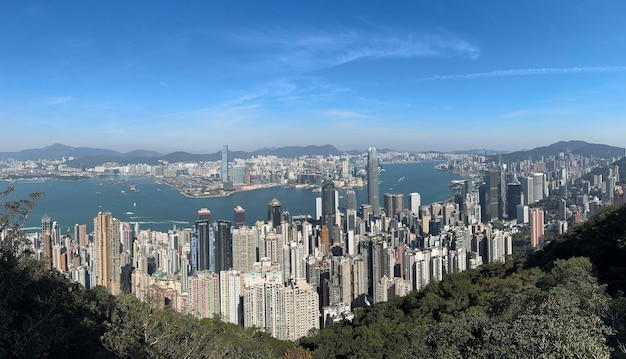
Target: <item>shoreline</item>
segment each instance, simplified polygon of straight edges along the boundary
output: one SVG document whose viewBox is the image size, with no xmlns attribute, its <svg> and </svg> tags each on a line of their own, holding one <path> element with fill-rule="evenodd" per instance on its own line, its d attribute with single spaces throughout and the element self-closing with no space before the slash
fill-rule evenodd
<svg viewBox="0 0 626 359">
<path fill-rule="evenodd" d="M 215 198 L 222 197 L 227 197 L 233 194 L 237 193 L 257 190 L 278 187 L 284 186 L 281 184 L 265 184 L 263 185 L 252 185 L 249 187 L 228 191 L 224 193 L 208 194 L 201 194 L 197 195 L 186 193 L 183 189 L 178 192 L 186 198 L 197 199 Z M 170 186 L 174 188 L 174 186 Z"/>
</svg>

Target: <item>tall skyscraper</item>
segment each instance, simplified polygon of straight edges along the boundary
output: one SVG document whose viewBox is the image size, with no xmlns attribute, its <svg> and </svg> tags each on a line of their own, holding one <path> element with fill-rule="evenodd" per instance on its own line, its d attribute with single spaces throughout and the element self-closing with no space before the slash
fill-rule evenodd
<svg viewBox="0 0 626 359">
<path fill-rule="evenodd" d="M 332 228 L 335 222 L 336 210 L 336 204 L 335 200 L 336 194 L 334 182 L 330 178 L 326 178 L 322 184 L 321 194 L 322 196 L 322 225 L 326 225 L 327 227 Z"/>
<path fill-rule="evenodd" d="M 533 180 L 533 202 L 537 202 L 543 199 L 544 197 L 545 178 L 543 173 L 534 173 L 532 174 Z"/>
<path fill-rule="evenodd" d="M 415 192 L 409 194 L 409 204 L 410 210 L 412 214 L 418 216 L 419 214 L 421 203 L 421 198 L 420 193 Z"/>
<path fill-rule="evenodd" d="M 40 244 L 44 247 L 45 259 L 47 268 L 50 270 L 53 268 L 53 260 L 52 245 L 53 247 L 52 238 L 52 222 L 49 216 L 47 214 L 42 217 L 41 222 L 41 228 L 42 244 Z"/>
<path fill-rule="evenodd" d="M 278 199 L 274 198 L 268 203 L 268 224 L 273 228 L 279 227 L 281 223 L 282 217 L 281 219 L 282 211 L 281 203 Z"/>
<path fill-rule="evenodd" d="M 77 241 L 80 247 L 86 247 L 87 243 L 87 225 L 85 224 L 76 224 L 75 227 L 75 238 Z"/>
<path fill-rule="evenodd" d="M 368 202 L 372 207 L 374 217 L 380 217 L 379 185 L 378 159 L 377 152 L 375 147 L 370 147 L 368 150 L 367 174 L 368 180 Z"/>
<path fill-rule="evenodd" d="M 346 210 L 350 210 L 351 209 L 356 210 L 357 208 L 357 203 L 356 194 L 354 190 L 353 189 L 349 189 L 346 193 Z"/>
<path fill-rule="evenodd" d="M 535 202 L 533 196 L 533 177 L 531 176 L 530 176 L 521 179 L 523 196 L 523 204 L 525 205 L 529 205 L 534 203 Z"/>
<path fill-rule="evenodd" d="M 393 215 L 395 215 L 403 211 L 404 207 L 404 195 L 400 193 L 398 193 L 393 195 L 392 206 Z"/>
<path fill-rule="evenodd" d="M 218 220 L 217 225 L 217 232 L 215 250 L 215 272 L 229 270 L 233 267 L 233 256 L 231 222 L 224 220 Z"/>
<path fill-rule="evenodd" d="M 211 211 L 205 208 L 203 208 L 198 211 L 198 219 L 195 223 L 194 230 L 191 241 L 191 269 L 192 273 L 208 270 L 215 270 L 214 247 L 214 236 L 213 227 L 211 223 Z"/>
<path fill-rule="evenodd" d="M 120 293 L 121 270 L 120 261 L 120 234 L 119 221 L 111 216 L 111 212 L 100 212 L 94 219 L 94 239 L 96 251 L 95 266 L 95 275 L 96 285 L 100 285 L 106 287 L 110 293 L 116 295 Z"/>
<path fill-rule="evenodd" d="M 221 175 L 222 183 L 224 183 L 228 182 L 228 145 L 224 145 L 222 151 L 222 162 Z"/>
<path fill-rule="evenodd" d="M 522 204 L 522 185 L 517 183 L 512 183 L 507 185 L 507 215 L 509 220 L 512 220 L 517 217 L 517 205 Z"/>
<path fill-rule="evenodd" d="M 393 194 L 391 193 L 385 193 L 383 202 L 384 204 L 384 208 L 385 214 L 388 218 L 393 217 L 394 213 L 393 212 Z"/>
<path fill-rule="evenodd" d="M 498 219 L 498 172 L 485 172 L 484 177 L 484 184 L 480 188 L 481 217 L 484 224 L 492 220 Z"/>
<path fill-rule="evenodd" d="M 530 223 L 531 245 L 533 248 L 537 248 L 541 244 L 543 243 L 544 239 L 544 211 L 537 208 L 533 208 L 530 214 Z"/>
</svg>

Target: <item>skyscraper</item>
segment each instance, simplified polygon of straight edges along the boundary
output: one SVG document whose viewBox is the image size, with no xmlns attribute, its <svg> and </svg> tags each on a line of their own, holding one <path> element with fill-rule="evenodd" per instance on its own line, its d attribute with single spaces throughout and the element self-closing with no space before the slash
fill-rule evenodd
<svg viewBox="0 0 626 359">
<path fill-rule="evenodd" d="M 95 273 L 96 285 L 100 285 L 106 287 L 110 293 L 116 295 L 120 293 L 121 270 L 120 261 L 120 236 L 119 221 L 111 216 L 111 212 L 100 212 L 94 219 L 94 240 L 96 249 L 95 268 Z"/>
<path fill-rule="evenodd" d="M 420 208 L 421 204 L 421 197 L 419 193 L 415 192 L 409 194 L 409 205 L 411 213 L 417 216 L 419 215 Z"/>
<path fill-rule="evenodd" d="M 322 225 L 325 225 L 331 229 L 335 222 L 336 210 L 336 204 L 335 200 L 336 194 L 334 182 L 328 178 L 322 183 L 321 196 L 322 194 Z"/>
<path fill-rule="evenodd" d="M 269 202 L 268 207 L 268 224 L 273 228 L 279 227 L 281 223 L 282 218 L 281 217 L 282 210 L 281 206 L 281 202 L 278 199 L 274 198 Z"/>
<path fill-rule="evenodd" d="M 52 241 L 52 222 L 49 216 L 47 214 L 42 217 L 41 222 L 41 227 L 42 245 L 44 248 L 45 258 L 47 269 L 51 270 L 53 266 Z"/>
<path fill-rule="evenodd" d="M 222 162 L 221 175 L 222 183 L 224 183 L 228 182 L 228 145 L 224 145 L 222 151 Z"/>
<path fill-rule="evenodd" d="M 378 159 L 377 152 L 375 147 L 370 147 L 368 150 L 367 175 L 368 179 L 368 202 L 372 207 L 374 217 L 380 217 L 379 187 L 378 168 Z"/>
<path fill-rule="evenodd" d="M 232 239 L 231 222 L 224 220 L 218 220 L 217 225 L 217 232 L 215 250 L 215 272 L 229 270 L 232 268 L 233 264 Z"/>
<path fill-rule="evenodd" d="M 544 197 L 545 178 L 543 173 L 534 173 L 532 174 L 533 180 L 533 202 L 537 202 L 543 199 Z"/>
<path fill-rule="evenodd" d="M 523 198 L 523 204 L 525 205 L 529 205 L 534 203 L 535 202 L 533 196 L 533 178 L 532 176 L 528 176 L 521 179 Z"/>
<path fill-rule="evenodd" d="M 508 219 L 511 220 L 517 217 L 517 205 L 522 204 L 522 185 L 518 183 L 511 183 L 507 185 L 507 211 Z"/>
<path fill-rule="evenodd" d="M 356 194 L 354 190 L 353 189 L 349 189 L 346 193 L 346 210 L 350 210 L 351 209 L 356 210 L 357 208 L 357 203 Z"/>
<path fill-rule="evenodd" d="M 492 220 L 498 219 L 498 213 L 499 215 L 498 206 L 498 173 L 489 171 L 484 173 L 484 184 L 480 188 L 480 202 L 482 211 L 481 216 L 483 223 L 486 223 Z"/>
<path fill-rule="evenodd" d="M 215 261 L 213 248 L 214 246 L 214 241 L 213 228 L 211 222 L 211 211 L 205 208 L 203 208 L 198 211 L 198 219 L 195 223 L 191 244 L 191 261 L 192 273 L 207 270 L 214 270 Z"/>
</svg>

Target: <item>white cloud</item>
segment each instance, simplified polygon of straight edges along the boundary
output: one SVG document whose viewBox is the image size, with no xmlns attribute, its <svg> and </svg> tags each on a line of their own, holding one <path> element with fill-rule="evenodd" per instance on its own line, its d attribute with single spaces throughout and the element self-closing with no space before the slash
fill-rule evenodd
<svg viewBox="0 0 626 359">
<path fill-rule="evenodd" d="M 467 74 L 437 75 L 421 78 L 416 81 L 457 80 L 469 80 L 487 78 L 493 78 L 517 76 L 549 75 L 560 74 L 602 73 L 626 72 L 626 66 L 616 66 L 612 67 L 556 67 L 538 68 L 501 70 L 486 72 L 471 73 Z"/>
<path fill-rule="evenodd" d="M 501 118 L 508 119 L 529 117 L 553 117 L 567 115 L 571 115 L 577 113 L 577 112 L 571 109 L 566 110 L 564 109 L 520 109 L 522 110 L 517 110 L 506 113 Z"/>
<path fill-rule="evenodd" d="M 31 105 L 36 106 L 53 106 L 66 104 L 72 102 L 72 96 L 54 96 L 50 97 L 46 97 L 35 102 L 32 102 Z"/>
<path fill-rule="evenodd" d="M 431 34 L 418 34 L 408 31 L 395 30 L 383 31 L 341 29 L 334 31 L 302 33 L 291 29 L 272 29 L 260 29 L 235 37 L 236 41 L 263 54 L 263 70 L 271 69 L 275 71 L 284 71 L 289 70 L 303 72 L 313 71 L 337 66 L 364 59 L 421 58 L 464 56 L 475 60 L 480 54 L 479 47 L 457 36 L 445 33 Z"/>
</svg>

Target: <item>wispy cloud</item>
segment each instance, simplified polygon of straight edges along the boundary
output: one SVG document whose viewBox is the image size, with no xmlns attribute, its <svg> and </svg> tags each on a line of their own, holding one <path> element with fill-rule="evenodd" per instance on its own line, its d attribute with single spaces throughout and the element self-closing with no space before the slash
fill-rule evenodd
<svg viewBox="0 0 626 359">
<path fill-rule="evenodd" d="M 566 115 L 571 115 L 577 113 L 574 109 L 538 109 L 524 109 L 512 111 L 504 114 L 501 118 L 508 119 L 520 118 L 533 117 L 556 117 Z"/>
<path fill-rule="evenodd" d="M 37 101 L 31 103 L 31 105 L 36 106 L 53 106 L 66 104 L 72 102 L 72 96 L 54 96 L 50 97 L 46 97 Z"/>
<path fill-rule="evenodd" d="M 334 31 L 317 31 L 305 32 L 271 28 L 252 31 L 246 34 L 235 36 L 236 41 L 243 45 L 261 53 L 264 60 L 264 68 L 271 67 L 276 70 L 292 70 L 304 72 L 313 71 L 337 66 L 364 59 L 422 58 L 463 56 L 475 60 L 480 54 L 479 47 L 455 35 L 440 32 L 436 34 L 418 34 L 408 31 L 395 30 L 381 31 L 342 29 Z"/>
<path fill-rule="evenodd" d="M 566 74 L 600 73 L 626 72 L 626 66 L 611 66 L 607 67 L 553 67 L 541 68 L 519 69 L 499 70 L 495 71 L 464 74 L 435 75 L 418 79 L 417 81 L 459 80 L 468 80 L 488 78 L 493 78 L 519 76 L 551 75 Z"/>
<path fill-rule="evenodd" d="M 344 120 L 365 119 L 372 119 L 372 116 L 362 112 L 358 111 L 348 110 L 335 109 L 331 110 L 327 110 L 322 113 L 323 116 L 337 120 Z"/>
</svg>

